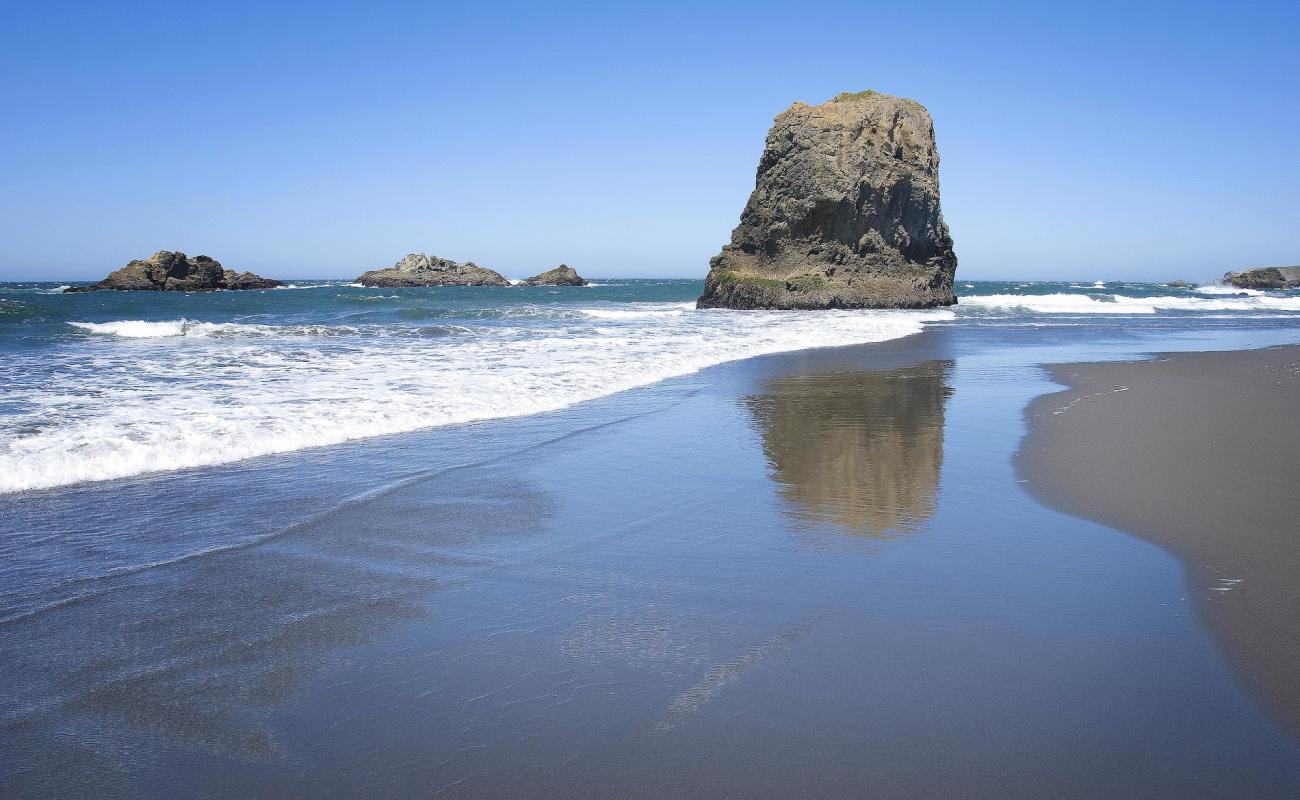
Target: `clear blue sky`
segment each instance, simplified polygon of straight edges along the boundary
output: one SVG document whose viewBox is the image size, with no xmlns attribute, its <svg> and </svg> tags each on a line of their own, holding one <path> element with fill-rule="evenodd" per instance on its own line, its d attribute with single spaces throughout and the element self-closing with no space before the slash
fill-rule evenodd
<svg viewBox="0 0 1300 800">
<path fill-rule="evenodd" d="M 477 262 L 518 277 L 565 261 L 595 276 L 700 276 L 737 222 L 771 118 L 795 99 L 818 103 L 840 91 L 871 88 L 920 100 L 934 116 L 942 159 L 943 204 L 960 259 L 959 278 L 1202 279 L 1242 265 L 1300 264 L 1300 3 L 1039 4 L 931 3 L 544 4 L 321 3 L 104 3 L 8 2 L 0 7 L 0 280 L 89 279 L 162 248 L 209 254 L 230 266 L 279 277 L 351 277 L 417 250 Z"/>
</svg>

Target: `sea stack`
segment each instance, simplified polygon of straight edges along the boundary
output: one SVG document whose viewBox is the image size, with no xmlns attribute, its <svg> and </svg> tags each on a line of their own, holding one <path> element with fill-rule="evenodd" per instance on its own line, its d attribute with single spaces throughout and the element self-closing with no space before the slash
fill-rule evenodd
<svg viewBox="0 0 1300 800">
<path fill-rule="evenodd" d="M 460 263 L 430 255 L 415 253 L 408 255 L 389 268 L 368 271 L 357 278 L 357 282 L 368 287 L 398 288 L 436 286 L 510 286 L 509 281 L 496 271 L 478 266 L 472 262 Z"/>
<path fill-rule="evenodd" d="M 940 206 L 939 160 L 930 113 L 918 102 L 870 91 L 841 94 L 818 106 L 797 102 L 776 117 L 758 166 L 756 184 L 729 243 L 711 262 L 699 308 L 770 309 L 923 308 L 955 304 L 953 284 L 957 261 Z"/>
<path fill-rule="evenodd" d="M 578 274 L 574 268 L 563 264 L 553 269 L 545 271 L 526 280 L 526 284 L 530 286 L 587 286 L 590 282 Z"/>
<path fill-rule="evenodd" d="M 65 293 L 100 291 L 170 291 L 193 292 L 223 290 L 244 290 L 273 288 L 282 285 L 280 281 L 261 277 L 250 272 L 239 273 L 223 268 L 219 262 L 205 255 L 189 257 L 184 253 L 163 250 L 146 259 L 133 260 L 123 267 L 114 271 L 98 283 L 64 289 Z"/>
</svg>

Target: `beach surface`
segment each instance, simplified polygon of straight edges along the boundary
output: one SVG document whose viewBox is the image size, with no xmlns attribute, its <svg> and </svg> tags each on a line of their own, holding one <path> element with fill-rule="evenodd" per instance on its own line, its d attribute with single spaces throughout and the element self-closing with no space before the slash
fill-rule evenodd
<svg viewBox="0 0 1300 800">
<path fill-rule="evenodd" d="M 1031 430 L 1018 456 L 1019 470 L 1038 496 L 1055 508 L 1142 536 L 1178 556 L 1188 569 L 1188 592 L 1241 674 L 1292 729 L 1300 732 L 1300 571 L 1300 388 L 1300 346 L 1284 346 L 1260 350 L 1170 354 L 1147 361 L 1056 365 L 1051 375 L 1070 389 L 1038 398 L 1027 411 Z"/>
<path fill-rule="evenodd" d="M 351 796 L 418 797 L 1170 797 L 1295 797 L 1300 787 L 1300 743 L 1262 709 L 1197 619 L 1178 558 L 1134 536 L 1043 507 L 1018 482 L 1013 460 L 1031 399 L 1054 388 L 1037 365 L 1049 354 L 1132 352 L 1133 341 L 1102 348 L 1094 331 L 1065 331 L 1027 349 L 1021 331 L 940 329 L 878 345 L 805 351 L 741 361 L 555 413 L 393 437 L 230 465 L 0 499 L 14 549 L 0 647 L 7 690 L 0 700 L 0 793 L 7 797 Z"/>
</svg>

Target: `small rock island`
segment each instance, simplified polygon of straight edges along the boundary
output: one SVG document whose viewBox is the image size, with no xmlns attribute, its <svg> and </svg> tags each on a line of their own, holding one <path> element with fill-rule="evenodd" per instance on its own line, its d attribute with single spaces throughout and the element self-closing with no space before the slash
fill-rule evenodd
<svg viewBox="0 0 1300 800">
<path fill-rule="evenodd" d="M 511 286 L 510 282 L 496 271 L 468 262 L 460 263 L 430 255 L 415 253 L 407 255 L 392 267 L 368 271 L 357 278 L 357 282 L 367 287 L 400 288 L 434 286 Z"/>
<path fill-rule="evenodd" d="M 587 286 L 590 282 L 578 274 L 574 268 L 563 264 L 553 269 L 545 271 L 526 280 L 525 283 L 530 286 Z"/>
<path fill-rule="evenodd" d="M 923 308 L 955 304 L 953 284 L 957 260 L 940 208 L 938 159 L 932 120 L 926 108 L 912 100 L 869 91 L 841 94 L 818 106 L 797 102 L 776 117 L 757 168 L 756 185 L 728 244 L 713 258 L 698 308 L 752 309 Z"/>
<path fill-rule="evenodd" d="M 1229 272 L 1223 277 L 1223 282 L 1238 288 L 1251 289 L 1283 289 L 1300 288 L 1300 265 L 1290 267 L 1268 267 L 1251 269 L 1240 272 Z"/>
<path fill-rule="evenodd" d="M 279 281 L 262 277 L 247 271 L 240 273 L 223 268 L 219 262 L 205 255 L 189 257 L 184 253 L 162 250 L 147 259 L 133 260 L 123 267 L 114 271 L 98 283 L 64 289 L 65 293 L 101 291 L 165 291 L 198 292 L 221 290 L 245 290 L 274 288 L 283 284 Z"/>
</svg>

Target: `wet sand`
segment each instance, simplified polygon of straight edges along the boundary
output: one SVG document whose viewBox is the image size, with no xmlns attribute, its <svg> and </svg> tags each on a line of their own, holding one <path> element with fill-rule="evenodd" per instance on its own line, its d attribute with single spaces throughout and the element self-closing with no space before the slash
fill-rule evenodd
<svg viewBox="0 0 1300 800">
<path fill-rule="evenodd" d="M 702 797 L 1295 798 L 1300 790 L 1300 743 L 1270 719 L 1242 686 L 1191 610 L 1179 560 L 1136 537 L 1042 507 L 1017 483 L 1012 461 L 1029 400 L 1052 389 L 1019 331 L 936 331 L 876 346 L 793 353 L 732 364 L 552 414 L 405 436 L 252 463 L 0 501 L 0 525 L 47 554 L 0 597 L 20 613 L 0 620 L 0 797 Z M 82 574 L 100 563 L 133 563 L 101 575 Z"/>
<path fill-rule="evenodd" d="M 1038 496 L 1055 508 L 1139 535 L 1178 555 L 1187 569 L 1189 594 L 1242 676 L 1292 730 L 1300 733 L 1300 345 L 1259 350 L 1164 355 L 1152 361 L 1057 365 L 1050 368 L 1055 379 L 1071 388 L 1036 400 L 1027 412 L 1031 430 L 1018 455 L 1018 469 Z"/>
</svg>

